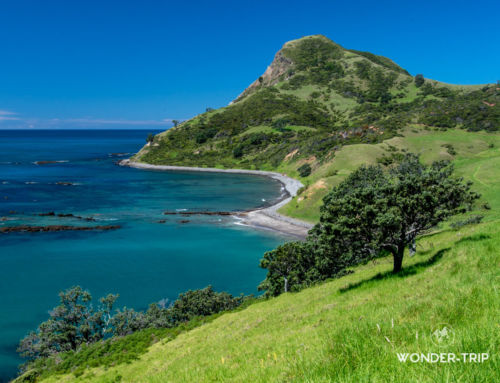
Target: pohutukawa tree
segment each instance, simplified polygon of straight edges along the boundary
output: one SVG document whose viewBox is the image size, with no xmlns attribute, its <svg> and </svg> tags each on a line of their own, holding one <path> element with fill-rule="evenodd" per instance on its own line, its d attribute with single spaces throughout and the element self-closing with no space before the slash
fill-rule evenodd
<svg viewBox="0 0 500 383">
<path fill-rule="evenodd" d="M 265 253 L 263 258 L 260 262 L 260 267 L 268 269 L 268 274 L 266 278 L 259 287 L 259 290 L 266 290 L 267 296 L 275 296 L 285 292 L 296 290 L 299 286 L 303 286 L 308 279 L 307 275 L 314 267 L 314 262 L 312 252 L 306 249 L 306 244 L 299 242 L 290 242 L 279 246 L 275 249 Z"/>
<path fill-rule="evenodd" d="M 347 256 L 349 264 L 355 264 L 380 255 L 385 250 L 390 252 L 394 259 L 394 272 L 401 271 L 405 248 L 410 246 L 410 253 L 414 253 L 416 236 L 426 232 L 450 216 L 464 212 L 480 196 L 471 190 L 471 183 L 453 176 L 453 167 L 449 162 L 439 161 L 427 166 L 421 163 L 417 155 L 407 154 L 401 163 L 386 172 L 381 166 L 363 166 L 353 173 L 342 183 L 324 198 L 320 221 L 311 232 L 311 236 L 327 257 L 342 258 L 344 263 Z"/>
<path fill-rule="evenodd" d="M 96 309 L 92 305 L 92 297 L 89 292 L 84 290 L 77 286 L 60 293 L 60 304 L 50 312 L 50 319 L 40 324 L 36 332 L 30 332 L 20 343 L 18 351 L 21 355 L 29 359 L 34 359 L 40 357 L 47 357 L 65 351 L 76 350 L 80 345 L 93 343 L 104 338 L 110 328 L 110 322 L 113 306 L 118 296 L 111 294 L 99 299 L 100 305 Z"/>
</svg>

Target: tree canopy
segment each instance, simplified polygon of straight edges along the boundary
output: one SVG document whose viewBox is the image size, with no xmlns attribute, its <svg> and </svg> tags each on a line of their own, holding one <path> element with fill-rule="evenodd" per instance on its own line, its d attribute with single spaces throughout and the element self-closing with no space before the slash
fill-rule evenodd
<svg viewBox="0 0 500 383">
<path fill-rule="evenodd" d="M 166 307 L 167 300 L 151 304 L 145 312 L 124 307 L 113 312 L 113 307 L 118 296 L 111 294 L 100 299 L 97 307 L 93 307 L 91 294 L 80 287 L 76 286 L 60 293 L 60 304 L 50 311 L 48 320 L 40 324 L 36 330 L 28 334 L 19 344 L 18 351 L 22 356 L 30 360 L 49 357 L 62 352 L 79 350 L 82 345 L 94 343 L 112 336 L 122 336 L 131 334 L 137 331 L 149 328 L 172 328 L 197 317 L 208 316 L 219 312 L 236 308 L 245 300 L 244 296 L 235 297 L 225 292 L 215 292 L 211 286 L 197 290 L 190 290 L 181 294 L 170 306 Z"/>
</svg>

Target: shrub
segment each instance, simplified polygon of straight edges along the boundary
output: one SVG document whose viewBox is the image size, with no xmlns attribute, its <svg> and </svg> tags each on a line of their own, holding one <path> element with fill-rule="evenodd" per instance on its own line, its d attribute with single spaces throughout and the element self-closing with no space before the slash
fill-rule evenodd
<svg viewBox="0 0 500 383">
<path fill-rule="evenodd" d="M 484 217 L 485 216 L 479 215 L 474 215 L 464 220 L 455 222 L 450 225 L 451 227 L 455 229 L 458 228 L 471 224 L 477 224 L 481 222 Z"/>
<path fill-rule="evenodd" d="M 234 148 L 233 153 L 233 157 L 236 158 L 241 158 L 243 155 L 243 148 L 240 146 L 238 146 Z"/>
<path fill-rule="evenodd" d="M 417 88 L 419 88 L 424 84 L 425 80 L 422 74 L 417 74 L 415 77 L 414 81 Z"/>
<path fill-rule="evenodd" d="M 311 173 L 312 169 L 310 165 L 306 163 L 306 164 L 301 165 L 297 170 L 298 170 L 300 177 L 304 177 L 302 178 L 309 176 Z"/>
</svg>

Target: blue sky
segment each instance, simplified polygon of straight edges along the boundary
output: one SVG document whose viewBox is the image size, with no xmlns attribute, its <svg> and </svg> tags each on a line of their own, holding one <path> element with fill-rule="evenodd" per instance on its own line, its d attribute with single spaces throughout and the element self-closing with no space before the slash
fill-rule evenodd
<svg viewBox="0 0 500 383">
<path fill-rule="evenodd" d="M 500 78 L 500 1 L 356 1 L 212 1 L 96 1 L 90 0 L 54 1 L 0 0 L 0 128 L 25 127 L 167 127 L 172 119 L 185 119 L 204 111 L 206 107 L 219 107 L 227 104 L 264 71 L 276 52 L 286 41 L 310 34 L 322 34 L 347 48 L 369 51 L 389 57 L 413 74 L 422 73 L 427 77 L 451 83 L 471 84 L 493 82 Z"/>
</svg>

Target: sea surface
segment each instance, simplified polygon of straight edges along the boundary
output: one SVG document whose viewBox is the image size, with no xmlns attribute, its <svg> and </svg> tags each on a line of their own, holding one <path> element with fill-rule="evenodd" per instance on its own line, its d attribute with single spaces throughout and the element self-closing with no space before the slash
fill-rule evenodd
<svg viewBox="0 0 500 383">
<path fill-rule="evenodd" d="M 58 304 L 58 292 L 77 284 L 90 291 L 95 299 L 109 293 L 121 294 L 116 306 L 146 309 L 148 304 L 166 298 L 173 301 L 180 292 L 212 285 L 216 290 L 239 294 L 257 293 L 257 285 L 265 278 L 265 271 L 258 267 L 259 261 L 265 251 L 272 249 L 287 239 L 277 234 L 242 226 L 232 217 L 209 216 L 189 217 L 163 215 L 163 211 L 205 210 L 214 211 L 232 211 L 266 206 L 279 198 L 283 191 L 279 182 L 264 177 L 233 174 L 147 171 L 118 166 L 116 162 L 131 155 L 143 145 L 148 130 L 0 130 L 0 227 L 20 225 L 121 225 L 121 229 L 106 231 L 73 231 L 0 234 L 0 383 L 16 374 L 17 365 L 22 362 L 15 351 L 19 340 L 48 317 L 48 310 Z M 95 221 L 38 215 L 49 212 L 94 218 Z M 43 164 L 36 161 L 58 161 Z"/>
</svg>

